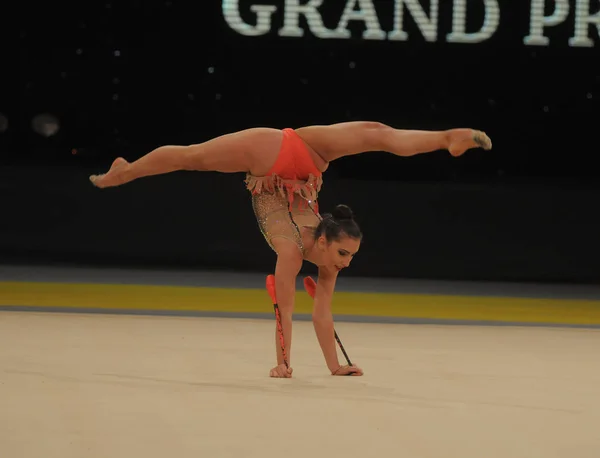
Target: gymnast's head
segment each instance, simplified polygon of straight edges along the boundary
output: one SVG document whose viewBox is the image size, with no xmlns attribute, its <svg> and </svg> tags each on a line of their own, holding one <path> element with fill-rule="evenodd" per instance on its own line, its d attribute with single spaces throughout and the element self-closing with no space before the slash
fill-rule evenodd
<svg viewBox="0 0 600 458">
<path fill-rule="evenodd" d="M 362 238 L 362 233 L 354 217 L 352 210 L 348 206 L 340 204 L 336 206 L 332 212 L 323 215 L 323 219 L 317 227 L 315 233 L 315 242 L 318 248 L 323 252 L 325 263 L 329 266 L 338 270 L 348 267 L 354 256 L 359 249 Z"/>
</svg>

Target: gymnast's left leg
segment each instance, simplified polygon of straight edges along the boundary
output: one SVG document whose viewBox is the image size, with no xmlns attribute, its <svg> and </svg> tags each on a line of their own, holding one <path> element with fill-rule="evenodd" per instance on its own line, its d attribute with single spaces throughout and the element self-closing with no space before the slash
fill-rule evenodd
<svg viewBox="0 0 600 458">
<path fill-rule="evenodd" d="M 331 161 L 345 156 L 358 154 L 371 151 L 385 151 L 400 156 L 409 156 L 441 150 L 447 150 L 454 156 L 459 156 L 465 153 L 468 149 L 477 148 L 491 149 L 491 139 L 483 132 L 468 128 L 461 128 L 438 131 L 408 130 L 396 129 L 378 122 L 358 121 L 319 126 L 311 126 L 295 129 L 299 136 L 309 145 L 326 161 Z"/>
</svg>

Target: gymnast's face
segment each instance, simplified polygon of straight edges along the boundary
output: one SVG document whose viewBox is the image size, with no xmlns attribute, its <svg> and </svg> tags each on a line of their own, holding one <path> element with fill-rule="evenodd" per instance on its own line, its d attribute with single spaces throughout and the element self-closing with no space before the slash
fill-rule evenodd
<svg viewBox="0 0 600 458">
<path fill-rule="evenodd" d="M 353 258 L 360 248 L 360 240 L 343 235 L 339 240 L 333 240 L 329 242 L 322 236 L 319 241 L 323 251 L 324 251 L 324 264 L 338 272 L 349 266 Z"/>
</svg>

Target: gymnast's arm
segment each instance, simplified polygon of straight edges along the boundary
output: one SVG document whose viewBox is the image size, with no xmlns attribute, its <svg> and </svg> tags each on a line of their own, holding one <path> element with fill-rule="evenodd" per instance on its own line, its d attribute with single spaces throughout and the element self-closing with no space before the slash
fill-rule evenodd
<svg viewBox="0 0 600 458">
<path fill-rule="evenodd" d="M 334 325 L 331 304 L 337 278 L 337 272 L 332 272 L 320 267 L 319 275 L 314 298 L 314 305 L 312 315 L 313 325 L 328 368 L 333 373 L 340 368 L 337 354 L 336 343 L 334 336 Z"/>
<path fill-rule="evenodd" d="M 284 344 L 287 351 L 288 363 L 291 364 L 292 318 L 294 308 L 295 296 L 295 288 L 296 278 L 302 266 L 303 258 L 295 243 L 288 239 L 280 237 L 276 237 L 271 240 L 277 253 L 277 260 L 275 270 L 275 282 L 276 292 L 281 318 L 281 325 L 283 330 Z M 284 376 L 282 370 L 284 361 L 278 334 L 276 332 L 276 347 L 278 368 L 274 368 L 271 372 L 271 376 L 276 376 L 272 371 L 278 372 L 278 376 Z M 286 376 L 291 376 L 291 367 L 284 371 Z"/>
</svg>

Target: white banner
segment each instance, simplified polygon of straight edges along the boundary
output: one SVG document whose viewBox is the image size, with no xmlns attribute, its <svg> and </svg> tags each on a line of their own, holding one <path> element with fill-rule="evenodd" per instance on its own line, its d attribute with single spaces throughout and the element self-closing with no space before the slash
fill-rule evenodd
<svg viewBox="0 0 600 458">
<path fill-rule="evenodd" d="M 440 17 L 439 12 L 440 0 L 430 0 L 428 9 L 424 8 L 419 0 L 391 0 L 384 6 L 375 6 L 373 0 L 283 0 L 260 3 L 250 0 L 222 0 L 222 8 L 225 21 L 232 30 L 244 36 L 261 36 L 275 31 L 274 13 L 283 13 L 283 23 L 276 31 L 279 36 L 300 38 L 308 34 L 323 39 L 341 39 L 360 38 L 366 40 L 408 41 L 412 37 L 404 29 L 406 16 L 410 15 L 419 32 L 427 42 L 441 42 L 474 44 L 493 39 L 502 22 L 502 8 L 516 8 L 515 3 L 521 0 L 490 0 L 446 0 L 452 7 L 451 32 L 444 37 L 439 35 Z M 600 40 L 600 0 L 529 0 L 529 30 L 516 30 L 511 27 L 511 33 L 519 34 L 524 46 L 549 46 L 558 40 L 551 38 L 553 28 L 559 27 L 563 30 L 569 29 L 568 47 L 595 47 Z M 483 23 L 479 26 L 479 30 L 467 32 L 467 9 L 478 1 L 484 12 Z M 324 26 L 322 10 L 325 6 L 345 5 L 334 29 Z M 351 21 L 363 22 L 365 29 L 359 37 L 353 37 L 348 27 Z M 383 30 L 379 17 L 385 17 L 391 25 L 391 30 Z M 242 19 L 241 8 L 253 17 L 247 22 Z M 301 26 L 302 19 L 307 23 L 307 30 Z"/>
</svg>

